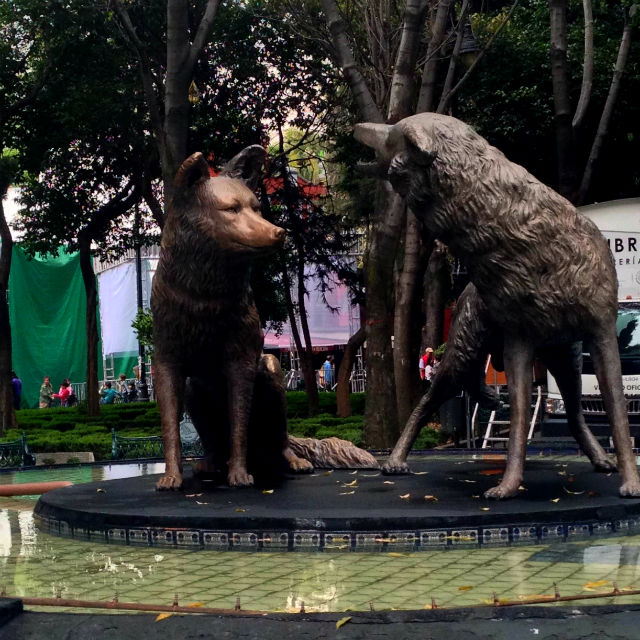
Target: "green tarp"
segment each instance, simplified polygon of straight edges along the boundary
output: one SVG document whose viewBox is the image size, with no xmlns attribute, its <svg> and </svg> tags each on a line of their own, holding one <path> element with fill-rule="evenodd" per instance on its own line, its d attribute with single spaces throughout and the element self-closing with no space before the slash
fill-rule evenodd
<svg viewBox="0 0 640 640">
<path fill-rule="evenodd" d="M 28 259 L 19 247 L 14 246 L 9 284 L 9 302 L 12 333 L 13 367 L 23 383 L 21 408 L 37 407 L 40 386 L 45 375 L 49 376 L 56 392 L 62 379 L 68 377 L 73 382 L 84 382 L 86 378 L 86 297 L 80 269 L 79 254 L 63 254 L 56 258 L 50 256 Z"/>
</svg>

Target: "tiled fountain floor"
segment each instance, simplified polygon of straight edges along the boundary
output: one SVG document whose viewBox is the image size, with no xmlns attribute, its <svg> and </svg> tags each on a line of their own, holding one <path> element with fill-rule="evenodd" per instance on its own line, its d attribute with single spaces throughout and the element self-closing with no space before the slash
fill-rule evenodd
<svg viewBox="0 0 640 640">
<path fill-rule="evenodd" d="M 36 500 L 25 498 L 8 498 L 0 500 L 0 582 L 8 595 L 20 597 L 62 597 L 87 600 L 111 600 L 117 592 L 119 600 L 170 605 L 177 592 L 181 604 L 202 603 L 209 607 L 233 608 L 238 597 L 244 609 L 272 611 L 298 611 L 303 601 L 306 611 L 368 610 L 371 602 L 376 610 L 430 608 L 433 597 L 439 606 L 469 606 L 492 600 L 494 592 L 501 600 L 552 594 L 554 582 L 562 595 L 612 590 L 614 581 L 619 588 L 640 588 L 640 534 L 552 544 L 398 552 L 303 553 L 192 551 L 185 549 L 111 545 L 53 537 L 35 529 L 32 510 Z M 39 471 L 0 477 L 0 481 L 31 482 L 41 480 L 97 481 L 110 473 L 138 475 L 142 472 L 158 473 L 157 467 L 141 468 L 134 466 L 127 471 L 122 467 Z M 637 595 L 615 599 L 619 603 L 639 601 Z M 606 598 L 593 603 L 607 603 Z"/>
</svg>

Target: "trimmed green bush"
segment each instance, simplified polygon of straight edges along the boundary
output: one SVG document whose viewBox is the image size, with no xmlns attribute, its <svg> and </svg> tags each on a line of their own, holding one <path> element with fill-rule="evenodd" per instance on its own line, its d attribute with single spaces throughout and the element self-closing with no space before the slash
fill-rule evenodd
<svg viewBox="0 0 640 640">
<path fill-rule="evenodd" d="M 87 415 L 86 406 L 40 410 L 29 409 L 16 411 L 19 427 L 6 432 L 3 441 L 19 440 L 24 430 L 30 451 L 40 453 L 70 451 L 92 451 L 97 461 L 111 458 L 111 430 L 115 429 L 119 435 L 127 437 L 144 437 L 161 435 L 159 412 L 156 403 L 139 403 L 108 405 L 102 406 L 100 416 L 91 417 Z M 358 446 L 363 446 L 363 431 L 365 394 L 351 394 L 351 402 L 353 415 L 347 418 L 337 418 L 336 413 L 336 395 L 332 392 L 321 392 L 320 397 L 321 414 L 309 418 L 305 392 L 287 392 L 288 404 L 288 431 L 293 436 L 324 438 L 334 436 L 351 441 Z M 426 426 L 419 434 L 414 449 L 431 449 L 442 441 L 441 434 L 432 428 Z"/>
</svg>

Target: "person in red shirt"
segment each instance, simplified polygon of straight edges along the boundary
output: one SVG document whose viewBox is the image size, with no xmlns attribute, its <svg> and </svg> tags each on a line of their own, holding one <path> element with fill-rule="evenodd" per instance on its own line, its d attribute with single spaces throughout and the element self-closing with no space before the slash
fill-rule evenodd
<svg viewBox="0 0 640 640">
<path fill-rule="evenodd" d="M 71 394 L 71 388 L 69 379 L 64 379 L 62 383 L 58 392 L 53 394 L 52 393 L 52 397 L 60 400 L 60 404 L 62 407 L 66 407 L 68 402 L 69 397 Z"/>
<path fill-rule="evenodd" d="M 419 363 L 419 371 L 421 380 L 430 379 L 431 375 L 427 378 L 426 375 L 427 367 L 433 365 L 433 348 L 429 347 L 426 348 L 423 356 L 421 356 Z"/>
</svg>

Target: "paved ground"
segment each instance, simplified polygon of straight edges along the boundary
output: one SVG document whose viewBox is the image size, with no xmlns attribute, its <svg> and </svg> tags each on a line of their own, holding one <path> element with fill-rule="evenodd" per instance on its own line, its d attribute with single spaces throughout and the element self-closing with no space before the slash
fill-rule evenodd
<svg viewBox="0 0 640 640">
<path fill-rule="evenodd" d="M 241 638 L 245 640 L 281 640 L 284 636 L 296 640 L 311 640 L 328 638 L 394 640 L 453 638 L 460 640 L 482 639 L 511 640 L 523 638 L 577 640 L 617 640 L 637 638 L 640 605 L 629 606 L 549 607 L 519 607 L 406 612 L 296 615 L 273 614 L 263 617 L 172 616 L 157 623 L 155 615 L 18 613 L 10 620 L 11 612 L 0 609 L 0 640 L 107 640 L 139 640 L 144 637 L 161 637 L 165 640 L 182 639 L 216 640 Z M 337 630 L 336 623 L 346 616 L 350 619 Z"/>
</svg>

